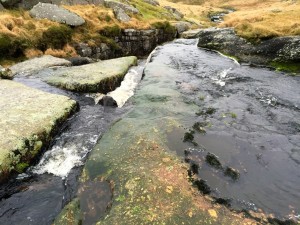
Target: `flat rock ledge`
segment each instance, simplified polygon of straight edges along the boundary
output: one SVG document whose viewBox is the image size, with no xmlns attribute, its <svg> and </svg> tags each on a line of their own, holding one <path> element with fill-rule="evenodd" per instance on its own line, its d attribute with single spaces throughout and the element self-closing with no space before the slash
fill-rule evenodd
<svg viewBox="0 0 300 225">
<path fill-rule="evenodd" d="M 125 75 L 130 67 L 137 64 L 137 57 L 133 56 L 126 57 L 118 58 L 114 59 L 106 60 L 91 64 L 66 68 L 59 69 L 53 72 L 52 75 L 44 79 L 44 81 L 51 85 L 57 86 L 57 87 L 72 91 L 81 92 L 97 92 L 106 93 L 113 90 L 118 86 L 119 86 Z"/>
<path fill-rule="evenodd" d="M 17 74 L 22 75 L 30 75 L 43 69 L 48 68 L 54 67 L 71 66 L 72 64 L 71 62 L 65 59 L 54 57 L 49 55 L 45 55 L 43 56 L 27 60 L 23 62 L 15 64 L 9 68 L 13 76 Z"/>
<path fill-rule="evenodd" d="M 78 15 L 68 10 L 53 4 L 45 3 L 39 3 L 33 7 L 30 11 L 30 15 L 35 18 L 42 19 L 49 19 L 49 20 L 72 26 L 79 26 L 85 23 L 85 20 Z"/>
<path fill-rule="evenodd" d="M 31 162 L 43 147 L 47 146 L 53 136 L 59 125 L 67 119 L 76 109 L 76 102 L 65 96 L 57 95 L 43 92 L 16 82 L 7 80 L 1 80 L 0 83 L 0 166 L 0 182 L 1 182 L 8 178 L 10 174 L 16 172 L 21 173 L 29 166 Z"/>
<path fill-rule="evenodd" d="M 239 61 L 245 62 L 249 62 L 255 64 L 269 64 L 273 62 L 300 63 L 300 36 L 279 37 L 266 40 L 262 41 L 257 44 L 253 44 L 242 38 L 237 36 L 233 28 L 210 28 L 201 30 L 199 34 L 199 39 L 198 46 L 201 47 L 216 50 L 231 56 L 237 57 Z"/>
</svg>

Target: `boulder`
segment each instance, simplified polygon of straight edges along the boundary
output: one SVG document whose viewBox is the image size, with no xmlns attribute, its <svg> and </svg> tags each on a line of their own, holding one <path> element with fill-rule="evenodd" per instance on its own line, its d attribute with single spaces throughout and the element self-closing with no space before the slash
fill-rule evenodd
<svg viewBox="0 0 300 225">
<path fill-rule="evenodd" d="M 71 62 L 72 66 L 78 66 L 92 63 L 95 61 L 90 58 L 86 57 L 82 57 L 78 56 L 79 57 L 75 57 L 67 58 L 67 60 Z"/>
<path fill-rule="evenodd" d="M 73 91 L 82 92 L 97 92 L 106 93 L 113 90 L 118 86 L 119 86 L 124 76 L 128 70 L 130 66 L 136 65 L 138 59 L 134 56 L 128 56 L 130 57 L 125 57 L 102 61 L 86 65 L 59 69 L 53 72 L 53 74 L 45 79 L 47 83 L 58 87 Z"/>
<path fill-rule="evenodd" d="M 33 7 L 30 11 L 30 15 L 35 18 L 42 19 L 49 19 L 49 20 L 72 26 L 79 26 L 85 23 L 85 20 L 78 15 L 66 9 L 65 9 L 53 4 L 43 3 L 39 3 Z"/>
<path fill-rule="evenodd" d="M 183 14 L 176 9 L 170 6 L 164 6 L 165 9 L 172 13 L 173 16 L 178 20 L 182 19 L 184 16 Z"/>
<path fill-rule="evenodd" d="M 151 5 L 155 6 L 159 6 L 160 5 L 158 1 L 154 0 L 142 0 L 145 2 Z"/>
<path fill-rule="evenodd" d="M 267 40 L 264 40 L 257 44 L 253 44 L 242 38 L 237 36 L 233 28 L 210 28 L 201 30 L 199 34 L 199 39 L 198 46 L 219 51 L 229 55 L 237 57 L 239 60 L 256 64 L 268 64 L 272 62 L 292 62 L 296 63 L 300 62 L 300 36 L 278 37 Z"/>
<path fill-rule="evenodd" d="M 13 77 L 12 73 L 10 69 L 7 69 L 3 67 L 0 65 L 0 79 L 13 79 Z"/>
<path fill-rule="evenodd" d="M 121 22 L 129 22 L 131 19 L 122 8 L 114 8 L 113 11 L 116 18 Z"/>
<path fill-rule="evenodd" d="M 127 13 L 138 14 L 140 13 L 139 10 L 134 7 L 130 5 L 124 4 L 119 2 L 108 0 L 104 0 L 104 5 L 109 8 L 112 8 L 114 10 L 118 8 L 124 9 L 123 10 Z"/>
<path fill-rule="evenodd" d="M 66 66 L 70 66 L 73 64 L 69 61 L 61 58 L 54 57 L 49 55 L 46 55 L 39 57 L 28 60 L 25 61 L 14 65 L 10 67 L 10 69 L 12 73 L 12 75 L 21 74 L 26 75 L 30 75 L 36 72 L 45 68 L 55 67 Z"/>
<path fill-rule="evenodd" d="M 56 130 L 61 123 L 65 121 L 76 108 L 76 102 L 65 96 L 47 93 L 24 85 L 13 81 L 5 80 L 1 80 L 0 83 L 0 165 L 0 180 L 5 179 L 11 172 L 16 171 L 21 173 L 26 167 L 28 167 L 32 159 L 38 154 L 42 147 L 46 146 L 50 141 Z"/>
<path fill-rule="evenodd" d="M 200 33 L 202 29 L 196 29 L 192 30 L 184 31 L 185 32 L 181 33 L 180 37 L 183 38 L 188 39 L 192 39 L 199 38 L 200 34 Z"/>
<path fill-rule="evenodd" d="M 185 31 L 189 30 L 191 26 L 192 25 L 188 22 L 187 22 L 179 21 L 181 22 L 177 22 L 173 24 L 172 24 L 176 29 L 178 34 L 180 34 L 184 32 Z"/>
</svg>

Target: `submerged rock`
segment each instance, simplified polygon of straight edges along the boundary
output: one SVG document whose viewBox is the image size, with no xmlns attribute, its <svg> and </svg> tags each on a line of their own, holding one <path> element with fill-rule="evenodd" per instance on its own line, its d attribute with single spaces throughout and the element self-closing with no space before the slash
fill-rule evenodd
<svg viewBox="0 0 300 225">
<path fill-rule="evenodd" d="M 130 57 L 125 57 L 102 61 L 85 65 L 67 68 L 64 68 L 54 71 L 52 75 L 44 79 L 49 84 L 65 89 L 73 91 L 82 92 L 97 92 L 106 93 L 115 89 L 121 82 L 129 67 L 137 64 L 137 58 L 134 56 L 128 56 Z"/>
<path fill-rule="evenodd" d="M 295 63 L 300 62 L 300 36 L 278 37 L 267 40 L 264 40 L 259 43 L 255 45 L 240 37 L 236 34 L 233 28 L 210 28 L 201 30 L 199 34 L 199 39 L 198 46 L 223 52 L 223 53 L 234 56 L 243 61 L 252 63 L 257 64 L 268 64 L 272 62 L 293 62 Z"/>
<path fill-rule="evenodd" d="M 233 179 L 231 180 L 237 180 L 240 176 L 240 175 L 239 171 L 233 168 L 229 167 L 227 167 L 224 172 L 225 177 L 226 176 L 230 176 L 229 177 Z"/>
<path fill-rule="evenodd" d="M 60 58 L 55 57 L 48 55 L 43 55 L 45 56 L 35 58 L 19 63 L 16 64 L 10 67 L 13 76 L 14 75 L 19 74 L 30 75 L 35 72 L 36 72 L 45 68 L 55 67 L 66 66 L 71 66 L 72 63 L 70 61 Z"/>
<path fill-rule="evenodd" d="M 196 179 L 193 183 L 198 189 L 200 192 L 204 194 L 204 195 L 209 194 L 211 193 L 211 189 L 207 184 L 205 180 L 201 179 Z"/>
<path fill-rule="evenodd" d="M 206 158 L 206 162 L 210 165 L 218 169 L 221 169 L 222 168 L 222 164 L 221 163 L 219 160 L 219 159 L 215 154 L 211 153 L 207 153 Z"/>
<path fill-rule="evenodd" d="M 13 81 L 1 80 L 0 85 L 0 171 L 0 180 L 4 179 L 13 171 L 21 172 L 27 167 L 28 167 L 32 159 L 38 154 L 42 147 L 46 145 L 50 141 L 52 136 L 60 123 L 64 122 L 76 108 L 76 102 L 67 97 L 43 92 L 26 86 Z"/>
<path fill-rule="evenodd" d="M 85 23 L 85 20 L 78 15 L 66 9 L 59 7 L 59 6 L 47 3 L 39 3 L 33 7 L 30 11 L 30 15 L 35 18 L 42 19 L 49 19 L 49 20 L 72 26 L 79 26 Z"/>
</svg>

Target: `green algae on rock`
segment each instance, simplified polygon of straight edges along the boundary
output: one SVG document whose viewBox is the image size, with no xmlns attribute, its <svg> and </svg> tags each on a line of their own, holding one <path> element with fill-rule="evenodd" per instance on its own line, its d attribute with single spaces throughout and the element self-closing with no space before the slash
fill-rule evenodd
<svg viewBox="0 0 300 225">
<path fill-rule="evenodd" d="M 129 67 L 137 64 L 137 58 L 134 56 L 128 56 L 130 57 L 125 57 L 102 61 L 95 63 L 86 65 L 60 69 L 56 71 L 54 71 L 52 76 L 45 78 L 45 81 L 49 84 L 65 89 L 73 91 L 82 92 L 97 92 L 106 93 L 115 89 L 119 85 L 129 68 Z"/>
<path fill-rule="evenodd" d="M 21 172 L 26 168 L 41 149 L 44 146 L 49 142 L 58 125 L 67 119 L 76 109 L 76 102 L 65 96 L 56 95 L 43 92 L 26 86 L 13 81 L 5 80 L 1 80 L 0 83 L 0 141 L 0 181 L 5 178 L 13 172 Z"/>
</svg>

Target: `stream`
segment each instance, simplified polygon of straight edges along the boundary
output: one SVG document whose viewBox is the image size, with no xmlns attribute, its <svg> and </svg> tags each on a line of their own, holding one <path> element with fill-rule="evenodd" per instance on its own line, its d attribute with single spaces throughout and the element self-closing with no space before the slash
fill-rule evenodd
<svg viewBox="0 0 300 225">
<path fill-rule="evenodd" d="M 130 88 L 121 88 L 115 92 L 108 94 L 123 106 L 119 108 L 115 108 L 96 105 L 91 95 L 68 92 L 45 84 L 40 78 L 47 75 L 51 69 L 47 69 L 29 77 L 18 76 L 13 80 L 44 91 L 69 96 L 78 102 L 80 110 L 65 123 L 49 148 L 35 165 L 19 176 L 0 187 L 0 225 L 19 224 L 27 224 L 46 225 L 51 224 L 64 206 L 76 195 L 81 169 L 88 155 L 106 130 L 135 107 L 142 109 L 136 113 L 130 113 L 130 119 L 143 119 L 145 123 L 153 120 L 153 115 L 160 118 L 172 117 L 182 124 L 166 133 L 166 141 L 170 150 L 175 152 L 184 160 L 186 150 L 198 161 L 198 176 L 205 180 L 212 191 L 211 196 L 230 200 L 231 207 L 238 210 L 247 209 L 269 213 L 281 218 L 300 218 L 300 88 L 300 77 L 294 77 L 262 67 L 255 67 L 245 64 L 240 65 L 235 61 L 220 54 L 196 47 L 197 40 L 185 40 L 179 39 L 156 48 L 148 63 L 141 59 L 139 66 L 132 68 L 136 72 L 129 71 L 130 76 L 125 80 L 137 83 L 145 67 L 145 77 L 136 91 L 138 95 L 133 101 L 126 102 L 122 96 L 132 96 L 135 85 Z M 223 166 L 231 166 L 240 172 L 240 178 L 234 182 L 217 169 L 204 162 L 208 152 L 216 154 Z M 183 138 L 196 122 L 203 124 L 202 132 L 195 132 L 193 142 L 183 142 Z M 159 103 L 159 110 L 149 110 L 141 104 L 146 97 L 156 104 Z M 173 114 L 164 115 L 164 110 Z M 135 73 L 139 78 L 131 78 Z M 169 74 L 164 77 L 160 75 Z"/>
</svg>

